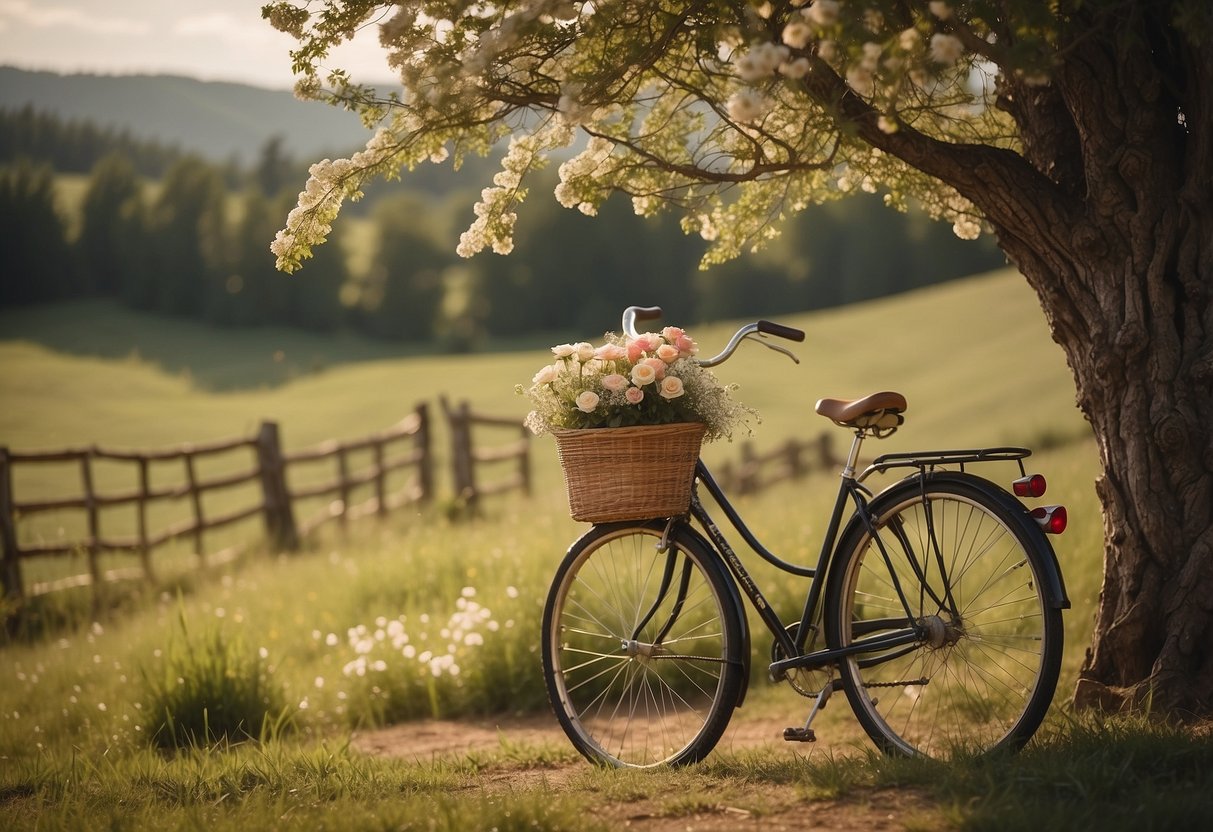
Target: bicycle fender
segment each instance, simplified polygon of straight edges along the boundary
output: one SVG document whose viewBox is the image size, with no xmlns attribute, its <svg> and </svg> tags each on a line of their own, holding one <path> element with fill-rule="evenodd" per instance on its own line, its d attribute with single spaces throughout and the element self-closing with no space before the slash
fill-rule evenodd
<svg viewBox="0 0 1213 832">
<path fill-rule="evenodd" d="M 1030 516 L 1028 509 L 1013 495 L 989 480 L 966 472 L 950 471 L 936 471 L 925 474 L 928 482 L 952 481 L 980 489 L 1002 505 L 1013 516 L 1022 518 L 1021 527 L 1028 535 L 1035 537 L 1046 555 L 1040 577 L 1048 604 L 1057 609 L 1069 609 L 1071 605 L 1064 583 L 1057 555 L 1048 537 Z M 869 502 L 869 509 L 875 514 L 881 513 L 885 502 L 904 500 L 907 492 L 912 495 L 919 490 L 920 478 L 925 475 L 913 474 L 884 489 Z M 851 536 L 866 533 L 863 521 L 857 512 L 852 514 L 837 539 L 830 568 L 839 562 L 838 556 Z"/>
</svg>

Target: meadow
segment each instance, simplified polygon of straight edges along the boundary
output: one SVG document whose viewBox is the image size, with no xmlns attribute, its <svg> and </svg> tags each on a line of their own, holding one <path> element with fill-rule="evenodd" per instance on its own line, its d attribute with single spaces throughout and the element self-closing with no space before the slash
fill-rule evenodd
<svg viewBox="0 0 1213 832">
<path fill-rule="evenodd" d="M 496 746 L 467 753 L 398 757 L 369 754 L 365 740 L 389 725 L 542 723 L 547 707 L 538 665 L 539 620 L 548 582 L 563 551 L 583 527 L 568 518 L 550 439 L 535 442 L 536 494 L 493 499 L 479 518 L 458 518 L 444 502 L 319 535 L 297 556 L 260 551 L 228 566 L 185 576 L 110 606 L 94 621 L 83 604 L 53 627 L 9 637 L 0 650 L 0 825 L 6 829 L 605 829 L 626 824 L 647 829 L 828 826 L 834 828 L 1182 828 L 1212 810 L 1213 750 L 1202 735 L 1141 720 L 1101 720 L 1071 712 L 1066 703 L 1086 646 L 1100 583 L 1102 526 L 1094 491 L 1098 454 L 1074 403 L 1069 373 L 1029 290 L 1014 273 L 1002 272 L 875 303 L 780 320 L 807 331 L 798 366 L 754 344 L 717 372 L 763 415 L 753 437 L 759 449 L 828 429 L 811 411 L 816 398 L 897 389 L 909 399 L 906 426 L 878 450 L 1024 443 L 1040 450 L 1029 462 L 1050 479 L 1049 498 L 1070 507 L 1070 529 L 1055 541 L 1071 598 L 1062 678 L 1051 715 L 1036 741 L 1019 757 L 941 766 L 875 756 L 842 703 L 827 710 L 818 724 L 822 747 L 723 745 L 705 763 L 687 770 L 645 773 L 602 771 L 585 764 L 561 738 L 520 741 L 504 730 Z M 565 333 L 484 355 L 403 357 L 363 342 L 311 339 L 287 332 L 223 333 L 86 304 L 57 316 L 47 311 L 0 319 L 0 443 L 16 449 L 87 445 L 154 447 L 248 433 L 261 418 L 279 420 L 289 448 L 364 433 L 395 423 L 419 400 L 467 398 L 481 411 L 522 416 L 527 408 L 512 386 L 528 381 L 555 339 L 594 339 L 597 333 Z M 832 493 L 830 478 L 819 475 L 741 500 L 738 506 L 772 549 L 801 562 L 813 557 Z M 802 722 L 807 701 L 764 682 L 766 642 L 756 637 L 752 693 L 738 717 Z M 755 575 L 778 607 L 792 609 L 804 587 L 758 568 Z M 695 330 L 706 352 L 723 343 L 732 323 Z M 725 443 L 706 449 L 708 461 L 733 458 L 738 449 Z M 29 487 L 51 492 L 67 485 L 51 473 Z"/>
</svg>

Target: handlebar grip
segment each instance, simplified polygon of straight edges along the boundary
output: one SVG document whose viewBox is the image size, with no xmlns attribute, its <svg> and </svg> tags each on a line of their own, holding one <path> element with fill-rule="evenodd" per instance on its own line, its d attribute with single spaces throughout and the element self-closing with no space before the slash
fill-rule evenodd
<svg viewBox="0 0 1213 832">
<path fill-rule="evenodd" d="M 758 320 L 757 327 L 759 332 L 772 335 L 796 342 L 803 342 L 806 336 L 804 331 L 765 320 Z"/>
</svg>

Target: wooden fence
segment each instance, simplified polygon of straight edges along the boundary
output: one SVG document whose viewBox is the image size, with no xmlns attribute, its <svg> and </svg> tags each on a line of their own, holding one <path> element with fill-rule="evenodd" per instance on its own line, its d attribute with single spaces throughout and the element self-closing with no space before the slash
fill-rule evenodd
<svg viewBox="0 0 1213 832">
<path fill-rule="evenodd" d="M 481 497 L 518 489 L 529 495 L 533 489 L 529 453 L 531 432 L 518 420 L 474 413 L 466 400 L 453 406 L 444 396 L 439 399 L 450 429 L 452 475 L 456 497 L 473 510 Z M 488 447 L 476 447 L 472 430 L 477 426 L 508 431 L 519 437 L 514 441 Z M 486 484 L 480 481 L 478 470 L 481 466 L 513 462 L 516 470 L 511 476 Z"/>
<path fill-rule="evenodd" d="M 791 439 L 764 454 L 757 454 L 749 440 L 742 443 L 740 449 L 740 459 L 715 466 L 713 470 L 718 481 L 727 492 L 737 495 L 752 494 L 785 480 L 800 478 L 815 470 L 831 470 L 841 465 L 841 460 L 834 454 L 831 434 L 823 433 L 818 438 L 810 440 Z"/>
<path fill-rule="evenodd" d="M 40 452 L 15 452 L 0 446 L 0 542 L 4 547 L 1 574 L 6 599 L 19 599 L 30 594 L 124 578 L 154 577 L 153 551 L 168 542 L 188 535 L 200 563 L 233 558 L 241 546 L 207 556 L 205 533 L 261 514 L 270 544 L 281 551 L 297 550 L 301 537 L 332 518 L 340 520 L 427 499 L 433 492 L 431 433 L 427 408 L 423 403 L 405 419 L 386 431 L 354 441 L 330 441 L 311 449 L 286 454 L 282 451 L 277 424 L 266 421 L 254 437 L 203 444 L 188 444 L 161 451 L 123 451 L 92 447 Z M 19 501 L 14 493 L 13 467 L 51 464 L 78 464 L 83 497 Z M 64 510 L 84 511 L 86 532 L 83 538 L 22 543 L 18 534 L 17 521 L 36 514 Z M 88 573 L 25 589 L 21 563 L 29 558 L 85 554 Z M 203 498 L 207 493 L 244 486 L 259 483 L 260 499 L 221 513 L 206 513 Z M 95 486 L 97 464 L 133 466 L 138 485 L 131 491 L 103 493 Z M 291 489 L 288 474 L 299 465 L 334 459 L 337 470 L 335 478 Z M 107 535 L 102 528 L 102 510 L 120 506 L 135 507 L 135 535 L 124 537 Z M 149 527 L 149 510 L 163 501 L 189 499 L 190 517 L 155 530 Z M 139 558 L 139 568 L 102 573 L 101 554 L 108 552 L 134 552 Z M 300 499 L 333 496 L 325 510 L 301 525 L 294 518 L 294 505 Z M 153 486 L 150 468 L 172 463 L 183 465 L 184 481 L 168 486 Z M 387 485 L 390 472 L 414 468 L 411 484 L 390 494 Z M 369 450 L 373 464 L 359 470 L 350 470 L 350 453 Z M 375 495 L 357 506 L 350 503 L 355 488 L 370 485 Z M 252 454 L 251 465 L 232 472 L 233 455 L 243 450 Z M 206 476 L 201 469 L 222 456 L 226 473 Z M 401 444 L 411 446 L 404 453 L 397 450 Z"/>
<path fill-rule="evenodd" d="M 384 432 L 353 440 L 331 440 L 308 449 L 284 453 L 275 422 L 264 422 L 253 437 L 203 444 L 187 444 L 159 451 L 124 451 L 96 447 L 21 453 L 0 446 L 0 575 L 5 597 L 11 600 L 64 588 L 127 578 L 154 578 L 153 552 L 159 547 L 184 536 L 192 539 L 194 553 L 201 565 L 232 559 L 245 547 L 237 546 L 207 554 L 206 533 L 261 515 L 269 543 L 278 551 L 295 551 L 306 536 L 325 522 L 386 513 L 401 506 L 427 500 L 435 494 L 432 431 L 427 407 L 423 402 L 404 420 Z M 455 496 L 473 510 L 481 498 L 515 489 L 531 494 L 530 433 L 518 420 L 475 413 L 465 400 L 455 405 L 440 397 L 451 439 L 451 470 Z M 839 465 L 828 433 L 810 441 L 791 440 L 761 456 L 749 441 L 741 444 L 739 460 L 715 466 L 718 481 L 733 494 L 751 494 L 781 481 Z M 14 492 L 13 468 L 50 464 L 78 465 L 83 496 L 40 500 L 18 500 Z M 17 522 L 35 515 L 64 510 L 84 512 L 83 537 L 22 543 Z M 88 573 L 25 587 L 21 564 L 30 558 L 84 554 Z M 221 512 L 207 512 L 203 497 L 212 492 L 241 487 L 250 488 L 256 483 L 257 499 Z M 96 486 L 96 469 L 99 464 L 127 466 L 138 486 L 126 491 L 104 492 Z M 134 534 L 123 537 L 104 533 L 101 510 L 132 505 L 135 515 Z M 162 502 L 189 500 L 189 516 L 153 530 L 148 510 Z M 114 552 L 134 553 L 139 559 L 136 568 L 102 571 L 101 554 Z M 512 432 L 514 440 L 477 447 L 473 433 L 479 428 Z M 183 473 L 173 485 L 153 485 L 152 466 L 179 465 Z M 295 516 L 298 501 L 330 498 L 323 509 L 300 523 Z M 512 474 L 483 484 L 480 468 L 506 463 L 514 466 Z M 318 465 L 333 465 L 336 471 L 325 479 L 303 477 L 304 469 Z M 412 473 L 407 486 L 391 489 L 388 478 L 398 472 Z M 234 470 L 232 455 L 243 450 L 251 455 L 247 466 Z M 207 463 L 226 457 L 221 473 L 206 473 Z M 369 490 L 372 496 L 356 503 L 354 497 Z M 369 464 L 353 464 L 369 455 Z"/>
</svg>

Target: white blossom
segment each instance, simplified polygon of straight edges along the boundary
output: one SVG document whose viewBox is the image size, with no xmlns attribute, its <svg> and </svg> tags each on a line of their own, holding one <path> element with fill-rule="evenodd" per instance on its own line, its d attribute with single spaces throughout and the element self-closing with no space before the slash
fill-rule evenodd
<svg viewBox="0 0 1213 832">
<path fill-rule="evenodd" d="M 741 123 L 752 122 L 762 117 L 771 109 L 772 103 L 762 92 L 749 88 L 745 88 L 733 94 L 726 103 L 726 110 L 731 120 Z"/>
<path fill-rule="evenodd" d="M 948 66 L 955 64 L 963 54 L 963 45 L 957 36 L 943 33 L 937 33 L 932 36 L 930 43 L 930 51 L 931 57 L 934 62 Z"/>
</svg>

